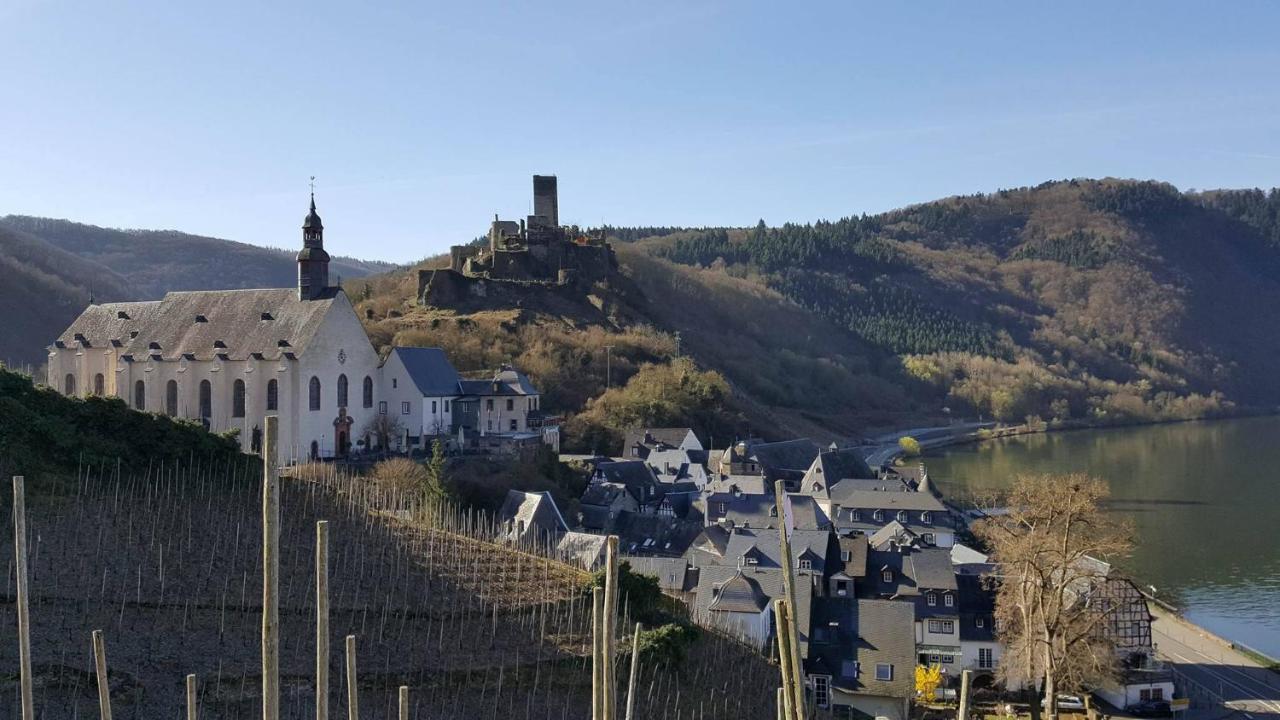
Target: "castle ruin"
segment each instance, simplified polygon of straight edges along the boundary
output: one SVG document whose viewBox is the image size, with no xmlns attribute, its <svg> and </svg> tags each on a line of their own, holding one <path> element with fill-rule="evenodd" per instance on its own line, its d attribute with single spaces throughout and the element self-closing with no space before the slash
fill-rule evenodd
<svg viewBox="0 0 1280 720">
<path fill-rule="evenodd" d="M 450 247 L 450 265 L 448 269 L 419 271 L 419 301 L 425 305 L 452 304 L 469 296 L 482 297 L 502 293 L 507 287 L 489 287 L 495 283 L 580 288 L 585 288 L 617 271 L 616 258 L 602 231 L 586 232 L 575 226 L 564 226 L 559 224 L 557 176 L 533 175 L 534 213 L 521 221 L 502 220 L 495 215 L 484 244 L 458 245 Z"/>
</svg>

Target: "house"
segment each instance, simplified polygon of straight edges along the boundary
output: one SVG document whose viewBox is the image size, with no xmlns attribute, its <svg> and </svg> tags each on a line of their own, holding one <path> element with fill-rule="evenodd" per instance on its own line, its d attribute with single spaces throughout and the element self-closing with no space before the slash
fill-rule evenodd
<svg viewBox="0 0 1280 720">
<path fill-rule="evenodd" d="M 972 670 L 976 678 L 985 675 L 993 677 L 1002 653 L 1002 647 L 995 636 L 995 588 L 986 577 L 974 574 L 956 573 L 959 610 L 959 634 L 961 649 L 961 662 L 956 671 Z"/>
<path fill-rule="evenodd" d="M 623 512 L 638 512 L 640 507 L 635 497 L 630 493 L 625 485 L 607 482 L 591 482 L 579 501 L 579 525 L 585 530 L 604 533 L 611 533 L 618 518 Z"/>
<path fill-rule="evenodd" d="M 858 532 L 871 535 L 893 521 L 910 530 L 925 543 L 942 547 L 950 547 L 954 542 L 957 520 L 947 506 L 925 486 L 917 490 L 910 490 L 894 479 L 885 490 L 868 489 L 868 480 L 843 480 L 828 488 L 825 508 L 839 533 Z"/>
<path fill-rule="evenodd" d="M 711 479 L 705 466 L 706 460 L 706 451 L 692 451 L 674 448 L 664 448 L 651 451 L 644 460 L 654 471 L 659 482 L 666 484 L 686 482 L 692 483 L 698 491 L 706 487 Z"/>
<path fill-rule="evenodd" d="M 425 443 L 425 437 L 450 435 L 456 430 L 453 420 L 454 406 L 461 393 L 461 378 L 441 348 L 394 347 L 382 365 L 383 399 L 379 401 L 379 412 L 395 417 L 415 442 Z"/>
<path fill-rule="evenodd" d="M 1095 583 L 1086 598 L 1091 610 L 1107 615 L 1100 623 L 1101 633 L 1114 644 L 1118 656 L 1119 676 L 1117 681 L 1095 691 L 1101 698 L 1121 709 L 1136 703 L 1149 700 L 1171 700 L 1174 696 L 1174 685 L 1172 671 L 1155 657 L 1151 628 L 1152 618 L 1146 598 L 1132 581 L 1124 578 L 1109 576 Z"/>
<path fill-rule="evenodd" d="M 508 541 L 523 544 L 540 544 L 556 542 L 563 533 L 568 532 L 569 528 L 549 492 L 524 492 L 510 489 L 498 513 L 497 518 L 502 528 L 502 537 Z"/>
<path fill-rule="evenodd" d="M 626 555 L 620 557 L 621 562 L 627 564 L 634 573 L 654 578 L 665 593 L 684 599 L 692 599 L 692 594 L 698 583 L 699 570 L 690 566 L 684 557 L 657 557 Z"/>
<path fill-rule="evenodd" d="M 867 574 L 868 543 L 866 536 L 857 535 L 837 538 L 840 565 L 829 577 L 829 595 L 836 597 L 852 597 L 856 595 L 858 585 Z"/>
<path fill-rule="evenodd" d="M 561 536 L 556 546 L 556 555 L 568 562 L 577 565 L 587 570 L 592 571 L 599 569 L 605 563 L 607 538 L 605 535 L 568 531 Z"/>
<path fill-rule="evenodd" d="M 303 247 L 298 254 L 297 288 L 169 292 L 161 300 L 90 305 L 48 348 L 47 384 L 70 397 L 95 395 L 121 398 L 130 408 L 194 420 L 215 432 L 237 431 L 244 452 L 261 452 L 264 415 L 279 416 L 276 463 L 287 464 L 301 459 L 339 457 L 370 445 L 367 428 L 383 398 L 379 386 L 379 359 L 344 291 L 329 279 L 329 257 L 323 246 L 323 226 L 313 198 L 302 227 Z"/>
<path fill-rule="evenodd" d="M 619 515 L 614 524 L 614 533 L 618 536 L 620 549 L 624 554 L 642 556 L 683 557 L 700 533 L 703 527 L 700 517 L 684 520 L 664 515 L 647 513 L 624 512 Z"/>
<path fill-rule="evenodd" d="M 454 401 L 453 413 L 454 427 L 483 434 L 538 431 L 541 427 L 540 394 L 525 375 L 508 365 L 504 365 L 489 379 L 461 379 L 458 396 Z"/>
<path fill-rule="evenodd" d="M 766 443 L 758 440 L 739 441 L 725 450 L 722 454 L 715 469 L 718 474 L 733 479 L 741 476 L 762 478 L 771 492 L 775 481 L 782 479 L 794 489 L 821 450 L 814 442 L 806 438 Z"/>
<path fill-rule="evenodd" d="M 912 607 L 907 603 L 885 600 L 820 598 L 813 601 L 812 640 L 808 656 L 804 663 L 809 688 L 818 707 L 834 711 L 837 717 L 862 716 L 892 720 L 907 720 L 914 692 L 915 642 L 912 633 Z"/>
<path fill-rule="evenodd" d="M 651 452 L 670 449 L 697 452 L 704 452 L 704 448 L 691 428 L 638 428 L 627 432 L 624 439 L 623 455 L 629 458 L 646 460 Z"/>
<path fill-rule="evenodd" d="M 763 574 L 733 567 L 700 568 L 692 613 L 700 623 L 730 634 L 761 649 L 768 645 L 773 631 L 773 616 L 772 600 L 782 596 L 780 576 L 766 578 Z M 772 594 L 762 586 L 762 581 L 769 583 Z"/>
<path fill-rule="evenodd" d="M 805 472 L 797 490 L 822 501 L 830 501 L 829 492 L 830 487 L 846 480 L 876 480 L 876 474 L 866 463 L 860 448 L 841 449 L 822 451 L 814 458 Z"/>
<path fill-rule="evenodd" d="M 873 538 L 868 540 L 867 575 L 857 588 L 859 597 L 906 602 L 913 606 L 917 656 L 920 664 L 940 664 L 944 672 L 955 673 L 962 659 L 959 629 L 959 613 L 956 578 L 947 549 L 918 544 L 900 545 L 891 540 L 877 550 Z"/>
</svg>

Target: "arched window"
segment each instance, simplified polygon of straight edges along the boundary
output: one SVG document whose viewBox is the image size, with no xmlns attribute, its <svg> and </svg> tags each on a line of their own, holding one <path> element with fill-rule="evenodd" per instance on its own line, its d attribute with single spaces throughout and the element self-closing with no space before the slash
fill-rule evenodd
<svg viewBox="0 0 1280 720">
<path fill-rule="evenodd" d="M 105 379 L 103 374 L 98 373 L 94 375 L 93 388 L 93 394 L 99 396 L 105 395 Z"/>
<path fill-rule="evenodd" d="M 211 418 L 212 414 L 211 401 L 211 383 L 206 379 L 201 381 L 199 388 L 199 418 L 204 419 Z"/>
<path fill-rule="evenodd" d="M 337 383 L 337 405 L 340 407 L 346 407 L 348 404 L 348 381 L 345 374 L 340 374 Z"/>
<path fill-rule="evenodd" d="M 166 414 L 172 417 L 177 416 L 178 410 L 178 386 L 176 380 L 169 380 L 166 386 L 166 393 L 165 410 Z"/>
<path fill-rule="evenodd" d="M 68 396 L 74 396 L 76 393 L 76 387 L 75 376 L 69 372 L 64 379 L 64 394 Z"/>
<path fill-rule="evenodd" d="M 266 408 L 268 412 L 278 410 L 278 383 L 276 379 L 270 379 L 267 385 Z"/>
<path fill-rule="evenodd" d="M 145 410 L 145 384 L 143 380 L 139 380 L 135 382 L 134 395 L 134 405 L 135 409 L 141 411 Z"/>
<path fill-rule="evenodd" d="M 232 417 L 243 418 L 245 415 L 245 382 L 241 379 L 236 379 L 233 384 L 233 403 Z"/>
<path fill-rule="evenodd" d="M 374 400 L 373 383 L 371 377 L 366 376 L 363 381 L 363 408 L 372 408 Z"/>
<path fill-rule="evenodd" d="M 310 379 L 309 388 L 309 409 L 312 411 L 318 411 L 321 407 L 321 384 L 318 378 L 314 376 Z"/>
</svg>

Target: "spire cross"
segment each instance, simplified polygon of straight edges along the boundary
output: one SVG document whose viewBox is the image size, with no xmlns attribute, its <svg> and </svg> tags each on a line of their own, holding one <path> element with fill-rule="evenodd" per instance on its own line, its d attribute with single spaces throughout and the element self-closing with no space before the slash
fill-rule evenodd
<svg viewBox="0 0 1280 720">
<path fill-rule="evenodd" d="M 314 196 L 315 182 L 316 176 L 310 176 L 310 187 L 311 195 Z"/>
</svg>

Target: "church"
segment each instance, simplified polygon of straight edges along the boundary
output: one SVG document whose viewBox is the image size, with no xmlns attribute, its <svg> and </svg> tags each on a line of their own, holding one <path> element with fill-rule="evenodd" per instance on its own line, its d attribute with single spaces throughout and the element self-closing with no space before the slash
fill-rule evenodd
<svg viewBox="0 0 1280 720">
<path fill-rule="evenodd" d="M 490 419 L 477 416 L 442 427 L 423 418 L 427 401 L 414 402 L 403 391 L 383 392 L 383 366 L 343 289 L 329 283 L 329 256 L 323 247 L 323 226 L 312 195 L 310 209 L 303 223 L 303 247 L 298 256 L 297 288 L 170 292 L 157 301 L 91 304 L 48 349 L 47 384 L 69 396 L 97 395 L 122 398 L 131 408 L 199 421 L 214 433 L 236 429 L 245 452 L 260 452 L 265 414 L 279 415 L 278 464 L 285 465 L 308 459 L 340 457 L 372 447 L 376 434 L 370 430 L 376 417 L 391 414 L 396 431 L 395 449 L 425 443 L 425 435 L 490 430 L 527 433 L 536 429 L 537 415 L 523 414 L 518 423 L 504 418 L 496 429 Z M 432 405 L 476 395 L 449 365 L 444 372 L 456 390 L 441 389 L 439 379 L 431 380 Z M 537 408 L 537 391 L 523 378 L 521 407 Z M 480 384 L 498 394 L 511 384 Z"/>
</svg>

